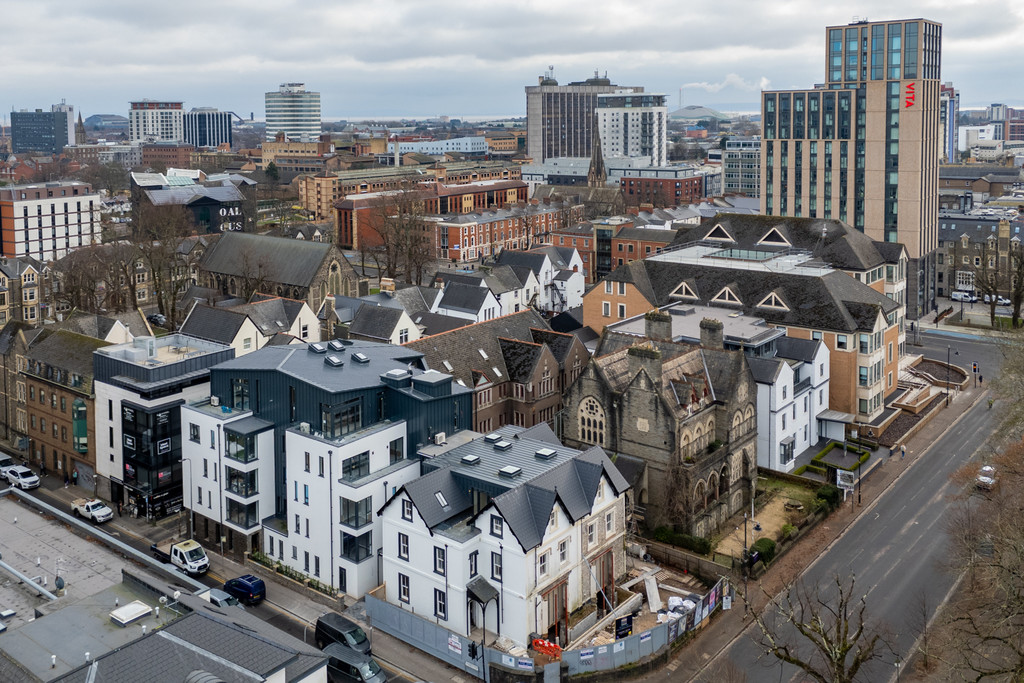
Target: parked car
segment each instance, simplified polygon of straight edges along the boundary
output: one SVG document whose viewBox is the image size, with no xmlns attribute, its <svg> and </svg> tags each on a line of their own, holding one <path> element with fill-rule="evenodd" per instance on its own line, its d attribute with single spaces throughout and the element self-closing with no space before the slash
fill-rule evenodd
<svg viewBox="0 0 1024 683">
<path fill-rule="evenodd" d="M 24 490 L 38 487 L 40 483 L 39 477 L 27 467 L 22 465 L 15 465 L 7 470 L 6 476 L 9 483 L 13 486 L 15 486 Z"/>
<path fill-rule="evenodd" d="M 226 581 L 223 587 L 224 591 L 238 599 L 239 601 L 249 605 L 256 605 L 266 598 L 266 588 L 263 580 L 253 575 L 249 574 L 238 577 Z"/>
<path fill-rule="evenodd" d="M 100 500 L 94 498 L 92 499 L 80 498 L 72 501 L 71 505 L 73 514 L 77 517 L 80 516 L 85 517 L 99 523 L 105 522 L 111 520 L 113 516 L 113 510 Z"/>
<path fill-rule="evenodd" d="M 334 612 L 328 612 L 318 618 L 315 631 L 315 641 L 318 648 L 323 650 L 332 643 L 336 643 L 366 655 L 371 654 L 371 644 L 364 630 L 356 623 Z"/>
<path fill-rule="evenodd" d="M 950 296 L 951 300 L 955 301 L 973 303 L 978 301 L 978 297 L 970 292 L 957 290 L 952 292 Z"/>
<path fill-rule="evenodd" d="M 337 643 L 331 643 L 323 652 L 329 657 L 327 667 L 329 680 L 333 683 L 387 683 L 387 675 L 372 657 Z"/>
<path fill-rule="evenodd" d="M 990 465 L 983 465 L 980 469 L 975 481 L 976 487 L 983 490 L 990 491 L 995 487 L 996 481 L 996 471 L 994 467 Z"/>
<path fill-rule="evenodd" d="M 1002 306 L 1008 306 L 1012 304 L 1009 299 L 998 294 L 995 298 L 997 305 Z M 984 303 L 990 303 L 992 299 L 991 295 L 985 294 L 983 298 Z"/>
<path fill-rule="evenodd" d="M 9 455 L 0 453 L 0 477 L 6 479 L 6 475 L 8 470 L 16 466 L 16 461 Z"/>
<path fill-rule="evenodd" d="M 239 601 L 235 596 L 231 595 L 220 589 L 216 588 L 208 588 L 196 593 L 196 596 L 218 607 L 237 606 L 241 609 L 245 609 L 239 605 Z"/>
<path fill-rule="evenodd" d="M 153 325 L 161 327 L 165 327 L 167 323 L 167 318 L 163 315 L 158 313 L 147 316 L 147 320 Z"/>
</svg>

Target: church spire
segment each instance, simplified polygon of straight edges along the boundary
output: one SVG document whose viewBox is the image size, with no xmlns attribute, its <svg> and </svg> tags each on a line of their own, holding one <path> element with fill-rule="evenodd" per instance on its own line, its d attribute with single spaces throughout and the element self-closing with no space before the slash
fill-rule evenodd
<svg viewBox="0 0 1024 683">
<path fill-rule="evenodd" d="M 605 187 L 607 180 L 607 174 L 604 163 L 599 130 L 596 113 L 595 115 L 592 128 L 593 129 L 592 144 L 592 154 L 587 179 L 587 183 L 588 187 Z"/>
<path fill-rule="evenodd" d="M 75 145 L 81 145 L 86 143 L 86 134 L 81 112 L 78 113 L 78 120 L 75 129 Z"/>
</svg>

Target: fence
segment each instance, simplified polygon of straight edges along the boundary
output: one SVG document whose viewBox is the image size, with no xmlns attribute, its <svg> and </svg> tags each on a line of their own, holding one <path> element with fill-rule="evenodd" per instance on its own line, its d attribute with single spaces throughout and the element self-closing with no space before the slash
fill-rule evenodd
<svg viewBox="0 0 1024 683">
<path fill-rule="evenodd" d="M 693 574 L 708 582 L 716 580 L 726 573 L 732 571 L 733 567 L 731 563 L 723 564 L 689 552 L 677 547 L 648 539 L 644 539 L 648 554 L 658 563 L 668 564 Z"/>
<path fill-rule="evenodd" d="M 647 657 L 660 654 L 689 632 L 704 626 L 717 609 L 731 607 L 734 594 L 729 579 L 720 579 L 691 613 L 605 645 L 563 652 L 560 667 L 552 664 L 538 668 L 530 658 L 513 656 L 497 650 L 480 648 L 481 656 L 474 659 L 469 654 L 469 638 L 452 632 L 419 616 L 376 598 L 372 593 L 365 595 L 366 609 L 372 625 L 449 664 L 476 677 L 490 681 L 487 666 L 497 666 L 536 678 L 541 674 L 544 681 L 559 680 L 563 672 L 568 676 L 614 670 L 640 661 Z"/>
</svg>

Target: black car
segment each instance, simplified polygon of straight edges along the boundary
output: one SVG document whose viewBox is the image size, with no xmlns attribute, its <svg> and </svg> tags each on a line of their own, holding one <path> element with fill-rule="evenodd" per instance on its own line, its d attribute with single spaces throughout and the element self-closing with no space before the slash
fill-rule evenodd
<svg viewBox="0 0 1024 683">
<path fill-rule="evenodd" d="M 152 324 L 161 327 L 165 327 L 167 323 L 166 317 L 162 314 L 157 313 L 157 314 L 148 315 L 147 320 Z"/>
<path fill-rule="evenodd" d="M 256 605 L 266 598 L 266 590 L 264 581 L 256 576 L 250 574 L 227 580 L 222 588 L 228 594 L 233 596 L 243 603 L 250 605 Z"/>
<path fill-rule="evenodd" d="M 322 650 L 332 643 L 336 643 L 366 655 L 371 654 L 371 644 L 364 630 L 356 623 L 336 613 L 329 612 L 318 618 L 315 631 L 316 646 Z"/>
</svg>

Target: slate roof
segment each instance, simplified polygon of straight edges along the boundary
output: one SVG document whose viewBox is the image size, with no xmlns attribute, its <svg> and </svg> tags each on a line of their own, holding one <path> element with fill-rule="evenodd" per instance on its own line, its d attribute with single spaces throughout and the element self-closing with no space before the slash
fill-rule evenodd
<svg viewBox="0 0 1024 683">
<path fill-rule="evenodd" d="M 8 355 L 16 338 L 18 331 L 28 331 L 34 328 L 32 325 L 21 321 L 11 320 L 0 330 L 0 355 Z"/>
<path fill-rule="evenodd" d="M 282 674 L 285 681 L 301 680 L 324 665 L 326 656 L 271 627 L 264 627 L 243 615 L 222 616 L 211 612 L 195 611 L 122 647 L 108 652 L 55 680 L 64 683 L 131 681 L 186 681 L 193 672 L 205 672 L 220 680 L 264 680 Z"/>
<path fill-rule="evenodd" d="M 550 325 L 553 330 L 560 332 L 568 333 L 583 327 L 583 319 L 582 306 L 577 306 L 554 316 L 550 321 Z"/>
<path fill-rule="evenodd" d="M 153 205 L 180 205 L 189 204 L 204 198 L 208 198 L 220 202 L 242 202 L 244 197 L 235 185 L 226 185 L 210 187 L 189 184 L 191 185 L 170 187 L 163 189 L 156 189 L 144 190 L 145 195 Z"/>
<path fill-rule="evenodd" d="M 472 321 L 462 318 L 435 313 L 431 313 L 426 311 L 412 313 L 410 317 L 416 325 L 422 327 L 421 334 L 425 336 L 439 334 L 470 325 Z"/>
<path fill-rule="evenodd" d="M 63 322 L 59 324 L 61 328 L 74 332 L 99 339 L 104 339 L 118 321 L 101 315 L 83 312 L 75 312 L 65 318 Z"/>
<path fill-rule="evenodd" d="M 849 333 L 874 329 L 874 315 L 894 313 L 900 309 L 900 304 L 840 271 L 833 271 L 820 275 L 803 274 L 790 272 L 768 272 L 757 270 L 665 261 L 654 258 L 634 261 L 619 267 L 609 276 L 610 280 L 633 282 L 648 301 L 660 307 L 674 300 L 670 295 L 684 281 L 688 282 L 702 305 L 721 305 L 711 301 L 724 287 L 729 286 L 742 302 L 736 308 L 747 314 L 763 318 L 768 325 L 793 326 Z M 770 292 L 776 292 L 790 309 L 784 310 L 757 306 Z"/>
<path fill-rule="evenodd" d="M 778 358 L 763 358 L 751 357 L 747 359 L 750 370 L 755 382 L 766 384 L 773 384 L 777 379 L 781 370 L 782 365 L 785 361 Z"/>
<path fill-rule="evenodd" d="M 205 252 L 200 266 L 203 271 L 237 276 L 254 275 L 258 269 L 265 273 L 265 281 L 301 287 L 309 287 L 314 277 L 326 258 L 334 251 L 331 243 L 278 238 L 239 232 L 230 232 L 225 234 Z"/>
<path fill-rule="evenodd" d="M 966 165 L 940 165 L 939 174 L 940 179 L 946 178 L 967 179 L 979 179 L 991 174 L 994 175 L 1004 175 L 1013 173 L 1013 169 L 998 165 L 972 164 Z"/>
<path fill-rule="evenodd" d="M 570 334 L 546 329 L 531 328 L 533 342 L 547 344 L 559 364 L 564 363 L 576 337 Z"/>
<path fill-rule="evenodd" d="M 362 337 L 385 342 L 389 341 L 395 329 L 405 312 L 401 309 L 365 304 L 358 309 L 349 326 L 349 334 L 354 337 Z"/>
<path fill-rule="evenodd" d="M 498 451 L 481 436 L 424 462 L 425 475 L 404 486 L 427 525 L 433 528 L 472 513 L 471 489 L 499 491 L 490 502 L 500 513 L 524 550 L 528 551 L 540 544 L 556 501 L 573 522 L 590 514 L 602 474 L 607 478 L 616 496 L 629 489 L 629 484 L 600 447 L 596 446 L 581 452 L 550 441 L 550 428 L 545 432 L 531 432 L 520 427 L 506 426 L 496 431 L 513 445 L 507 450 Z M 512 479 L 501 476 L 497 470 L 508 465 L 519 467 L 522 474 Z M 556 453 L 549 459 L 538 458 L 535 452 L 542 448 L 549 448 Z M 476 465 L 463 464 L 462 457 L 475 454 L 479 459 Z M 450 505 L 441 507 L 435 492 L 440 492 Z"/>
<path fill-rule="evenodd" d="M 438 289 L 419 286 L 413 286 L 397 289 L 394 293 L 394 297 L 410 315 L 415 312 L 422 311 L 429 311 L 433 305 L 440 293 Z"/>
<path fill-rule="evenodd" d="M 497 255 L 496 262 L 498 265 L 517 266 L 529 268 L 534 274 L 539 275 L 547 257 L 545 253 L 533 251 L 525 252 L 509 250 L 503 250 Z"/>
<path fill-rule="evenodd" d="M 197 303 L 187 317 L 181 327 L 180 332 L 190 336 L 230 345 L 234 340 L 247 318 L 246 314 L 231 309 L 212 306 L 202 303 Z"/>
<path fill-rule="evenodd" d="M 683 244 L 701 240 L 716 226 L 720 225 L 735 241 L 735 246 L 748 249 L 767 250 L 777 250 L 791 247 L 811 252 L 816 258 L 837 269 L 860 271 L 872 269 L 887 262 L 873 240 L 863 233 L 840 221 L 836 220 L 722 213 L 700 225 L 680 227 L 674 244 Z M 789 246 L 777 242 L 757 244 L 773 229 L 788 242 Z M 730 244 L 724 241 L 723 247 Z"/>
<path fill-rule="evenodd" d="M 671 243 L 676 237 L 676 230 L 660 228 L 640 227 L 621 227 L 615 234 L 614 239 L 622 239 L 662 243 L 667 244 Z"/>
<path fill-rule="evenodd" d="M 501 381 L 501 377 L 508 377 L 508 372 L 498 338 L 515 339 L 527 341 L 533 339 L 531 328 L 545 329 L 546 325 L 542 317 L 533 309 L 526 309 L 519 312 L 409 342 L 405 347 L 422 353 L 426 364 L 430 367 L 449 372 L 466 387 L 474 386 L 474 371 L 482 372 L 492 381 Z M 453 367 L 449 371 L 444 361 Z M 482 349 L 487 358 L 480 355 Z"/>
<path fill-rule="evenodd" d="M 498 342 L 507 370 L 507 376 L 510 381 L 521 383 L 527 383 L 538 363 L 544 347 L 540 344 L 524 341 L 503 338 L 499 338 Z"/>
<path fill-rule="evenodd" d="M 48 334 L 40 334 L 25 353 L 28 359 L 40 361 L 52 367 L 59 368 L 84 376 L 93 376 L 93 352 L 97 349 L 110 345 L 105 341 L 66 330 L 55 330 Z"/>
<path fill-rule="evenodd" d="M 819 347 L 822 342 L 818 340 L 801 339 L 787 336 L 776 339 L 776 356 L 778 357 L 808 362 L 813 361 Z"/>
<path fill-rule="evenodd" d="M 489 288 L 464 284 L 457 282 L 450 282 L 444 288 L 438 308 L 459 310 L 477 314 L 486 302 Z"/>
<path fill-rule="evenodd" d="M 235 307 L 231 310 L 247 314 L 263 335 L 268 336 L 281 332 L 287 332 L 301 313 L 305 302 L 279 297 L 266 297 L 254 295 L 253 299 L 250 303 Z"/>
</svg>

